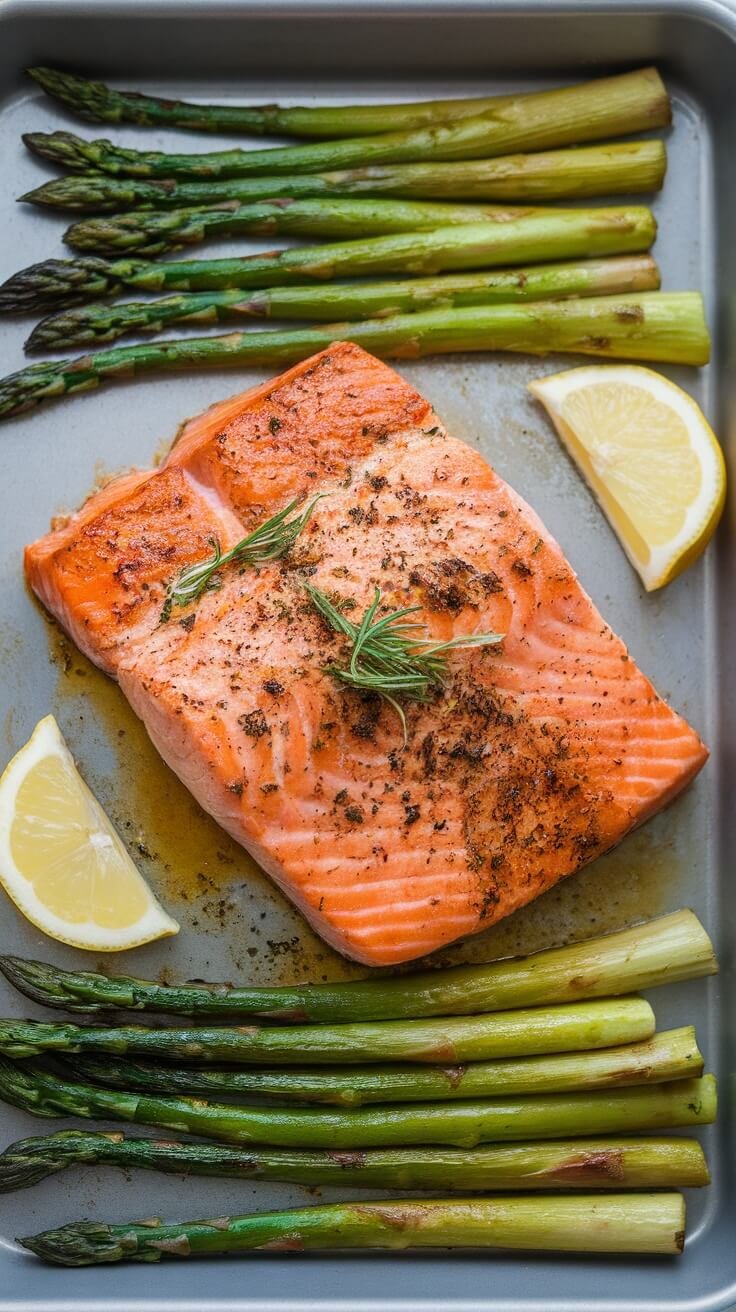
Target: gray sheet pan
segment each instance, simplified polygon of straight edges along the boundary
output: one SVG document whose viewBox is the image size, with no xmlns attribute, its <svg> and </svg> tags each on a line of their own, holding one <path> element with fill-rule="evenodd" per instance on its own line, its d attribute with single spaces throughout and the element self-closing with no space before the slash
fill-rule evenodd
<svg viewBox="0 0 736 1312">
<path fill-rule="evenodd" d="M 593 502 L 524 389 L 528 378 L 565 366 L 563 359 L 464 358 L 406 366 L 404 371 L 432 400 L 455 433 L 476 445 L 542 515 L 606 615 L 664 694 L 698 726 L 713 750 L 711 762 L 689 794 L 621 847 L 495 930 L 443 955 L 446 960 L 476 960 L 573 938 L 685 904 L 694 905 L 716 937 L 724 969 L 720 979 L 661 992 L 654 1000 L 661 1025 L 695 1021 L 709 1063 L 722 1077 L 719 1126 L 704 1135 L 715 1177 L 712 1188 L 689 1199 L 688 1246 L 681 1261 L 547 1260 L 518 1256 L 297 1257 L 77 1271 L 46 1268 L 19 1252 L 13 1236 L 80 1217 L 214 1215 L 313 1199 L 299 1189 L 94 1172 L 64 1176 L 0 1201 L 0 1309 L 63 1312 L 264 1311 L 437 1312 L 666 1312 L 736 1308 L 734 1104 L 734 827 L 731 791 L 735 733 L 732 696 L 734 623 L 733 509 L 707 558 L 659 596 L 645 597 Z M 734 131 L 736 124 L 736 7 L 693 0 L 545 4 L 544 0 L 392 3 L 161 2 L 6 0 L 0 9 L 0 277 L 60 249 L 61 220 L 16 206 L 13 198 L 44 175 L 19 145 L 21 131 L 74 125 L 20 78 L 28 62 L 59 63 L 165 93 L 248 99 L 379 99 L 531 88 L 656 59 L 668 76 L 676 106 L 666 190 L 655 204 L 661 231 L 656 250 L 669 288 L 703 288 L 716 341 L 715 362 L 704 371 L 670 371 L 701 401 L 727 443 L 733 442 L 733 329 L 736 298 Z M 0 538 L 0 753 L 5 761 L 49 708 L 57 715 L 87 777 L 117 822 L 136 857 L 182 925 L 180 937 L 120 958 L 123 969 L 278 981 L 346 977 L 359 973 L 320 944 L 238 848 L 229 843 L 160 764 L 119 693 L 61 639 L 23 589 L 19 552 L 61 509 L 75 507 L 104 473 L 154 458 L 184 417 L 262 376 L 243 372 L 120 385 L 1 427 Z M 66 962 L 87 960 L 36 933 L 1 899 L 0 946 Z M 1 322 L 1 371 L 18 367 L 28 322 Z M 200 138 L 125 130 L 109 132 L 121 142 L 206 149 Z M 1 1107 L 2 1141 L 55 1128 Z M 33 1011 L 3 993 L 0 1010 Z"/>
</svg>

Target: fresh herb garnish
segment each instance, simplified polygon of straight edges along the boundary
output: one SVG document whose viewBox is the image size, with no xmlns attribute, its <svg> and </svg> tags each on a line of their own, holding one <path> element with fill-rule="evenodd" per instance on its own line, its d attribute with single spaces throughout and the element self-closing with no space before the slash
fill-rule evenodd
<svg viewBox="0 0 736 1312">
<path fill-rule="evenodd" d="M 162 624 L 170 617 L 173 606 L 184 606 L 199 599 L 207 591 L 217 590 L 221 585 L 219 570 L 232 563 L 254 566 L 279 558 L 286 554 L 307 524 L 320 497 L 323 493 L 312 499 L 300 515 L 288 518 L 299 504 L 299 500 L 295 499 L 238 543 L 226 553 L 222 553 L 219 541 L 214 537 L 209 539 L 213 552 L 212 557 L 193 563 L 182 571 L 167 592 L 160 618 Z"/>
<path fill-rule="evenodd" d="M 445 642 L 432 642 L 423 624 L 406 618 L 422 608 L 418 606 L 405 607 L 375 619 L 382 599 L 378 587 L 372 602 L 357 625 L 352 623 L 324 592 L 306 583 L 307 591 L 314 605 L 333 630 L 349 639 L 352 645 L 348 667 L 329 664 L 326 671 L 342 682 L 358 690 L 375 692 L 393 707 L 400 719 L 406 745 L 407 731 L 405 716 L 399 699 L 424 703 L 429 700 L 432 690 L 443 685 L 447 674 L 446 653 L 458 647 L 488 645 L 502 641 L 504 634 L 482 633 L 462 635 Z"/>
</svg>

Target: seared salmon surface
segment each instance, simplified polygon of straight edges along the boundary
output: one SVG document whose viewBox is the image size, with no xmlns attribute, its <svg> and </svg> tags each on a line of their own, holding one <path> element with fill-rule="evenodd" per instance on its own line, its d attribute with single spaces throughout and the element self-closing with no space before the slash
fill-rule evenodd
<svg viewBox="0 0 736 1312">
<path fill-rule="evenodd" d="M 495 923 L 607 849 L 673 798 L 703 765 L 707 752 L 694 730 L 660 698 L 585 593 L 560 549 L 533 512 L 473 449 L 449 436 L 427 402 L 394 371 L 352 344 L 340 343 L 266 384 L 222 403 L 186 425 L 161 468 L 122 476 L 89 499 L 80 512 L 26 550 L 26 569 L 34 591 L 85 653 L 118 682 L 165 760 L 209 813 L 250 852 L 328 942 L 354 960 L 383 966 L 410 960 Z M 450 651 L 447 683 L 426 705 L 406 703 L 407 743 L 395 710 L 382 699 L 341 686 L 324 667 L 346 664 L 346 640 L 328 629 L 304 591 L 307 579 L 357 620 L 379 587 L 387 609 L 416 604 L 433 639 L 489 630 L 506 635 L 500 645 Z M 256 568 L 222 570 L 219 589 L 160 620 L 167 590 L 183 567 L 211 555 L 213 537 L 226 550 L 294 498 L 325 494 L 287 558 Z"/>
</svg>

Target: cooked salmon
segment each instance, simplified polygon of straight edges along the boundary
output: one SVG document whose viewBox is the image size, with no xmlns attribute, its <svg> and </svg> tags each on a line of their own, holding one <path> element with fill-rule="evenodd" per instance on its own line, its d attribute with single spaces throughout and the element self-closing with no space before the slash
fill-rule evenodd
<svg viewBox="0 0 736 1312">
<path fill-rule="evenodd" d="M 84 652 L 118 682 L 161 754 L 206 810 L 252 854 L 325 939 L 349 958 L 380 966 L 407 961 L 494 924 L 603 852 L 672 799 L 703 765 L 707 752 L 694 730 L 661 699 L 589 599 L 559 547 L 534 513 L 473 449 L 449 436 L 428 403 L 398 374 L 354 345 L 342 343 L 187 423 L 162 468 L 123 476 L 89 499 L 81 511 L 26 550 L 26 568 L 33 589 Z M 307 579 L 358 617 L 379 587 L 387 609 L 416 604 L 433 639 L 493 630 L 506 636 L 500 645 L 452 650 L 446 682 L 428 704 L 406 704 L 407 744 L 395 711 L 387 702 L 339 684 L 325 666 L 345 663 L 345 639 L 329 630 L 304 591 Z M 287 558 L 254 568 L 221 570 L 219 588 L 161 621 L 165 593 L 184 566 L 211 555 L 213 538 L 226 550 L 291 500 L 325 493 Z"/>
</svg>

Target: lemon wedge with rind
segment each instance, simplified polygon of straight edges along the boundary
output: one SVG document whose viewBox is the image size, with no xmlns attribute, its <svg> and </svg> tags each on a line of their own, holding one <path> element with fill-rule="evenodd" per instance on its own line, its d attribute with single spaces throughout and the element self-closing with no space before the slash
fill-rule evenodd
<svg viewBox="0 0 736 1312">
<path fill-rule="evenodd" d="M 40 720 L 27 744 L 15 755 L 0 778 L 0 883 L 23 915 L 47 935 L 72 946 L 98 951 L 122 951 L 178 932 L 179 925 L 165 913 L 138 871 L 104 811 L 79 774 L 53 715 Z"/>
<path fill-rule="evenodd" d="M 726 472 L 722 449 L 697 403 L 684 391 L 656 371 L 633 365 L 600 365 L 570 370 L 529 383 L 529 390 L 544 405 L 562 441 L 597 498 L 648 592 L 667 584 L 702 554 L 715 530 L 725 502 Z"/>
</svg>

